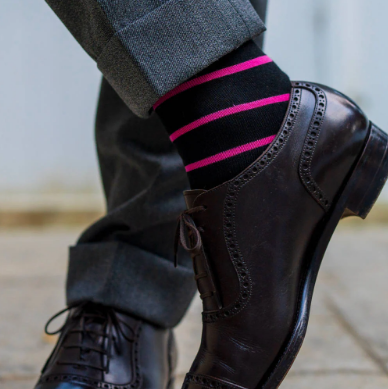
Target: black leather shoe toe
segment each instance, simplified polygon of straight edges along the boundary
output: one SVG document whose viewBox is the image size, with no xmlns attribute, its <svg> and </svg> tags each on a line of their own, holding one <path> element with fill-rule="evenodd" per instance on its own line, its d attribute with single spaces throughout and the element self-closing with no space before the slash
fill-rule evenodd
<svg viewBox="0 0 388 389">
<path fill-rule="evenodd" d="M 69 311 L 67 319 L 63 327 L 54 333 L 61 333 L 58 342 L 42 371 L 42 374 L 35 389 L 95 389 L 99 388 L 110 389 L 171 389 L 174 381 L 174 374 L 177 358 L 174 337 L 171 330 L 158 328 L 110 307 L 89 303 L 85 303 L 62 311 L 49 320 L 46 330 L 51 321 L 64 312 Z"/>
</svg>

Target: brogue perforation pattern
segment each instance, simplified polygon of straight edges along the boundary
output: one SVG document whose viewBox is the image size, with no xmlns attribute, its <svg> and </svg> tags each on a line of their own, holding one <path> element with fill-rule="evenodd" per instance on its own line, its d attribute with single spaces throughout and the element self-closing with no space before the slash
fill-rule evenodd
<svg viewBox="0 0 388 389">
<path fill-rule="evenodd" d="M 87 385 L 93 388 L 112 389 L 135 389 L 141 387 L 141 379 L 139 363 L 138 354 L 138 341 L 142 328 L 140 324 L 136 337 L 134 347 L 135 372 L 135 376 L 132 383 L 121 385 L 116 384 L 112 384 L 82 376 L 71 374 L 54 374 L 40 377 L 39 383 L 58 382 L 65 382 L 78 384 Z"/>
<path fill-rule="evenodd" d="M 312 92 L 316 98 L 316 104 L 313 117 L 311 121 L 309 129 L 307 133 L 301 157 L 299 168 L 299 174 L 304 185 L 312 196 L 321 206 L 325 211 L 329 210 L 331 203 L 323 191 L 313 179 L 311 169 L 312 161 L 321 130 L 322 124 L 326 113 L 327 101 L 326 95 L 321 88 L 313 84 L 302 82 L 295 82 L 294 86 L 306 89 Z"/>
<path fill-rule="evenodd" d="M 236 302 L 229 306 L 215 312 L 202 312 L 203 322 L 213 322 L 233 316 L 239 313 L 247 304 L 252 293 L 252 281 L 246 264 L 242 256 L 237 240 L 235 226 L 235 210 L 238 194 L 242 187 L 268 167 L 276 158 L 280 151 L 287 142 L 294 125 L 300 106 L 300 99 L 301 89 L 294 88 L 292 94 L 287 117 L 280 132 L 268 150 L 254 163 L 233 180 L 229 185 L 224 206 L 224 234 L 228 251 L 238 277 L 240 288 L 240 292 Z"/>
<path fill-rule="evenodd" d="M 202 388 L 211 389 L 241 389 L 241 387 L 212 378 L 200 375 L 192 374 L 193 373 L 189 373 L 187 374 L 186 374 L 183 386 L 183 389 L 187 387 L 190 384 L 194 384 L 200 386 L 202 386 Z"/>
</svg>

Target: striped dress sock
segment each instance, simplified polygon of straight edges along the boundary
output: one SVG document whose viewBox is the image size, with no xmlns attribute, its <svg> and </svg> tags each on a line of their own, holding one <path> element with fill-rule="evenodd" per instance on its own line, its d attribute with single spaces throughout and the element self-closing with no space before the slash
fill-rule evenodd
<svg viewBox="0 0 388 389">
<path fill-rule="evenodd" d="M 234 177 L 256 160 L 276 137 L 286 113 L 290 96 L 291 84 L 288 76 L 279 69 L 275 63 L 250 41 L 218 61 L 191 79 L 175 88 L 164 96 L 154 105 L 154 109 L 161 119 L 182 158 L 189 178 L 192 189 L 210 189 Z"/>
</svg>

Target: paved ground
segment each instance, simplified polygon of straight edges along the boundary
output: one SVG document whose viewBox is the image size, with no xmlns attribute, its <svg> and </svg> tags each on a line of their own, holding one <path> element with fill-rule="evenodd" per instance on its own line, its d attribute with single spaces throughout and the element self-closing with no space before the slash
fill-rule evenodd
<svg viewBox="0 0 388 389">
<path fill-rule="evenodd" d="M 388 387 L 388 226 L 367 226 L 356 223 L 353 227 L 343 226 L 334 238 L 326 256 L 316 291 L 308 335 L 299 357 L 282 387 L 286 389 L 325 388 L 380 389 Z M 66 265 L 66 246 L 74 241 L 77 234 L 76 230 L 38 231 L 21 231 L 0 232 L 0 389 L 31 389 L 40 369 L 52 346 L 52 340 L 43 335 L 43 325 L 49 316 L 63 307 L 63 288 Z M 200 335 L 200 307 L 197 299 L 177 331 L 180 348 L 179 383 L 188 368 L 197 348 Z"/>
</svg>

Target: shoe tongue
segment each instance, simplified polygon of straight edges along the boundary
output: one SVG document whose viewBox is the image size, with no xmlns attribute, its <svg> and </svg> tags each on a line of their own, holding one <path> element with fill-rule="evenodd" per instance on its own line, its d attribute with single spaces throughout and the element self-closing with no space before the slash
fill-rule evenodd
<svg viewBox="0 0 388 389">
<path fill-rule="evenodd" d="M 82 310 L 87 313 L 101 313 L 107 310 L 108 308 L 108 307 L 98 304 L 90 302 L 89 302 L 84 305 L 83 304 Z"/>
<path fill-rule="evenodd" d="M 106 314 L 107 307 L 100 305 L 91 303 L 87 303 L 82 307 L 80 312 L 76 313 L 75 320 L 79 320 L 82 315 L 86 320 L 86 324 L 88 328 L 92 326 L 93 327 L 100 327 L 106 323 L 107 319 L 107 312 Z"/>
<path fill-rule="evenodd" d="M 189 209 L 193 208 L 193 205 L 197 197 L 201 194 L 206 192 L 206 190 L 198 189 L 196 190 L 190 190 L 184 191 L 184 196 L 187 208 Z"/>
</svg>

